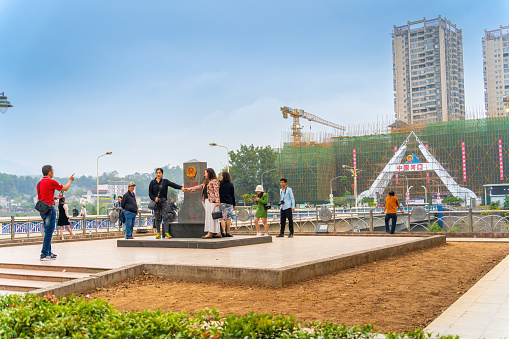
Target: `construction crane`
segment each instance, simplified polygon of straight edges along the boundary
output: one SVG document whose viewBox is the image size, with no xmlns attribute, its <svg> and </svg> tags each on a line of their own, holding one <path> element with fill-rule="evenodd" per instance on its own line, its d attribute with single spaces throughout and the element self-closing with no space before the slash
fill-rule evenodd
<svg viewBox="0 0 509 339">
<path fill-rule="evenodd" d="M 285 106 L 281 108 L 283 116 L 286 120 L 290 115 L 293 119 L 292 134 L 294 143 L 300 143 L 302 134 L 301 130 L 301 126 L 299 120 L 301 117 L 310 121 L 319 123 L 340 130 L 345 131 L 345 127 L 341 125 L 336 124 L 323 119 L 315 115 L 305 112 L 301 109 L 293 109 L 289 107 Z"/>
</svg>

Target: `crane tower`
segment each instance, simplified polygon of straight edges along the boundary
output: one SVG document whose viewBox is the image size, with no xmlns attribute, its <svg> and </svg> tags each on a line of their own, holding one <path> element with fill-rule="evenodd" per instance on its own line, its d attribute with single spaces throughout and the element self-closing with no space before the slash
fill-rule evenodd
<svg viewBox="0 0 509 339">
<path fill-rule="evenodd" d="M 286 120 L 290 115 L 293 118 L 292 133 L 294 143 L 300 143 L 302 135 L 300 123 L 299 118 L 301 117 L 310 121 L 315 122 L 340 130 L 345 131 L 345 127 L 341 125 L 325 120 L 315 115 L 308 113 L 301 109 L 293 109 L 289 107 L 285 106 L 281 108 L 283 116 Z"/>
</svg>

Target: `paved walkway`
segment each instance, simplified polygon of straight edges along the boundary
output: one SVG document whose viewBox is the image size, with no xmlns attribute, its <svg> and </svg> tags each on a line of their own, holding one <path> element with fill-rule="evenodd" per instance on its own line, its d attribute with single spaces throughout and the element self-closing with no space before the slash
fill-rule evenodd
<svg viewBox="0 0 509 339">
<path fill-rule="evenodd" d="M 113 268 L 135 263 L 146 262 L 175 264 L 212 265 L 239 267 L 252 267 L 277 268 L 380 247 L 409 241 L 415 237 L 333 237 L 297 236 L 292 239 L 274 237 L 272 243 L 221 249 L 196 249 L 120 248 L 116 247 L 116 239 L 111 239 L 77 242 L 63 242 L 53 244 L 53 251 L 58 254 L 58 260 L 39 262 L 41 244 L 0 248 L 0 262 L 21 264 Z M 434 333 L 460 335 L 460 339 L 479 338 L 509 338 L 509 257 L 507 257 L 425 329 Z M 448 242 L 467 241 L 509 242 L 508 239 L 450 238 Z"/>
<path fill-rule="evenodd" d="M 116 247 L 117 239 L 96 240 L 79 242 L 61 242 L 52 244 L 52 251 L 58 255 L 58 260 L 40 262 L 39 258 L 42 244 L 0 248 L 0 262 L 21 264 L 67 266 L 107 268 L 111 269 L 137 263 L 156 263 L 217 266 L 276 268 L 318 260 L 366 250 L 380 248 L 422 239 L 418 237 L 332 237 L 310 236 L 296 236 L 292 238 L 281 238 L 273 237 L 272 243 L 218 249 L 140 248 Z M 248 236 L 235 236 L 239 238 Z"/>
<path fill-rule="evenodd" d="M 509 256 L 503 260 L 493 269 L 428 326 L 426 330 L 436 333 L 444 334 L 459 335 L 461 339 L 494 338 L 509 338 Z M 479 239 L 462 238 L 458 239 L 449 239 L 446 241 L 477 241 L 500 242 L 508 242 L 509 239 Z"/>
</svg>

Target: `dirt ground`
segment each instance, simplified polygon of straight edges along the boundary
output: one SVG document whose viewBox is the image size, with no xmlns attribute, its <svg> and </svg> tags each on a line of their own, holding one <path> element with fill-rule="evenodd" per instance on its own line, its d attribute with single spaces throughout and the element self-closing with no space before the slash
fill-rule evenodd
<svg viewBox="0 0 509 339">
<path fill-rule="evenodd" d="M 159 309 L 178 312 L 183 311 L 191 312 L 206 308 L 216 308 L 223 314 L 244 314 L 248 312 L 294 315 L 298 321 L 322 321 L 327 319 L 352 326 L 359 324 L 374 324 L 375 329 L 384 332 L 402 332 L 425 327 L 463 294 L 498 263 L 509 254 L 509 243 L 449 243 L 440 247 L 418 251 L 408 254 L 367 264 L 280 288 L 219 283 L 201 283 L 181 281 L 149 275 L 134 277 L 123 282 L 89 294 L 91 298 L 101 298 L 107 300 L 118 309 L 128 311 L 150 309 Z"/>
</svg>

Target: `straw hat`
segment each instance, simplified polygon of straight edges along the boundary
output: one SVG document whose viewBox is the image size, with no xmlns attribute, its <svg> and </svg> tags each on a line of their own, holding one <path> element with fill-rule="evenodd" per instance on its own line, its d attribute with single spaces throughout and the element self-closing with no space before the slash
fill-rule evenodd
<svg viewBox="0 0 509 339">
<path fill-rule="evenodd" d="M 261 185 L 257 185 L 256 190 L 255 188 L 255 192 L 264 192 L 263 186 Z"/>
</svg>

